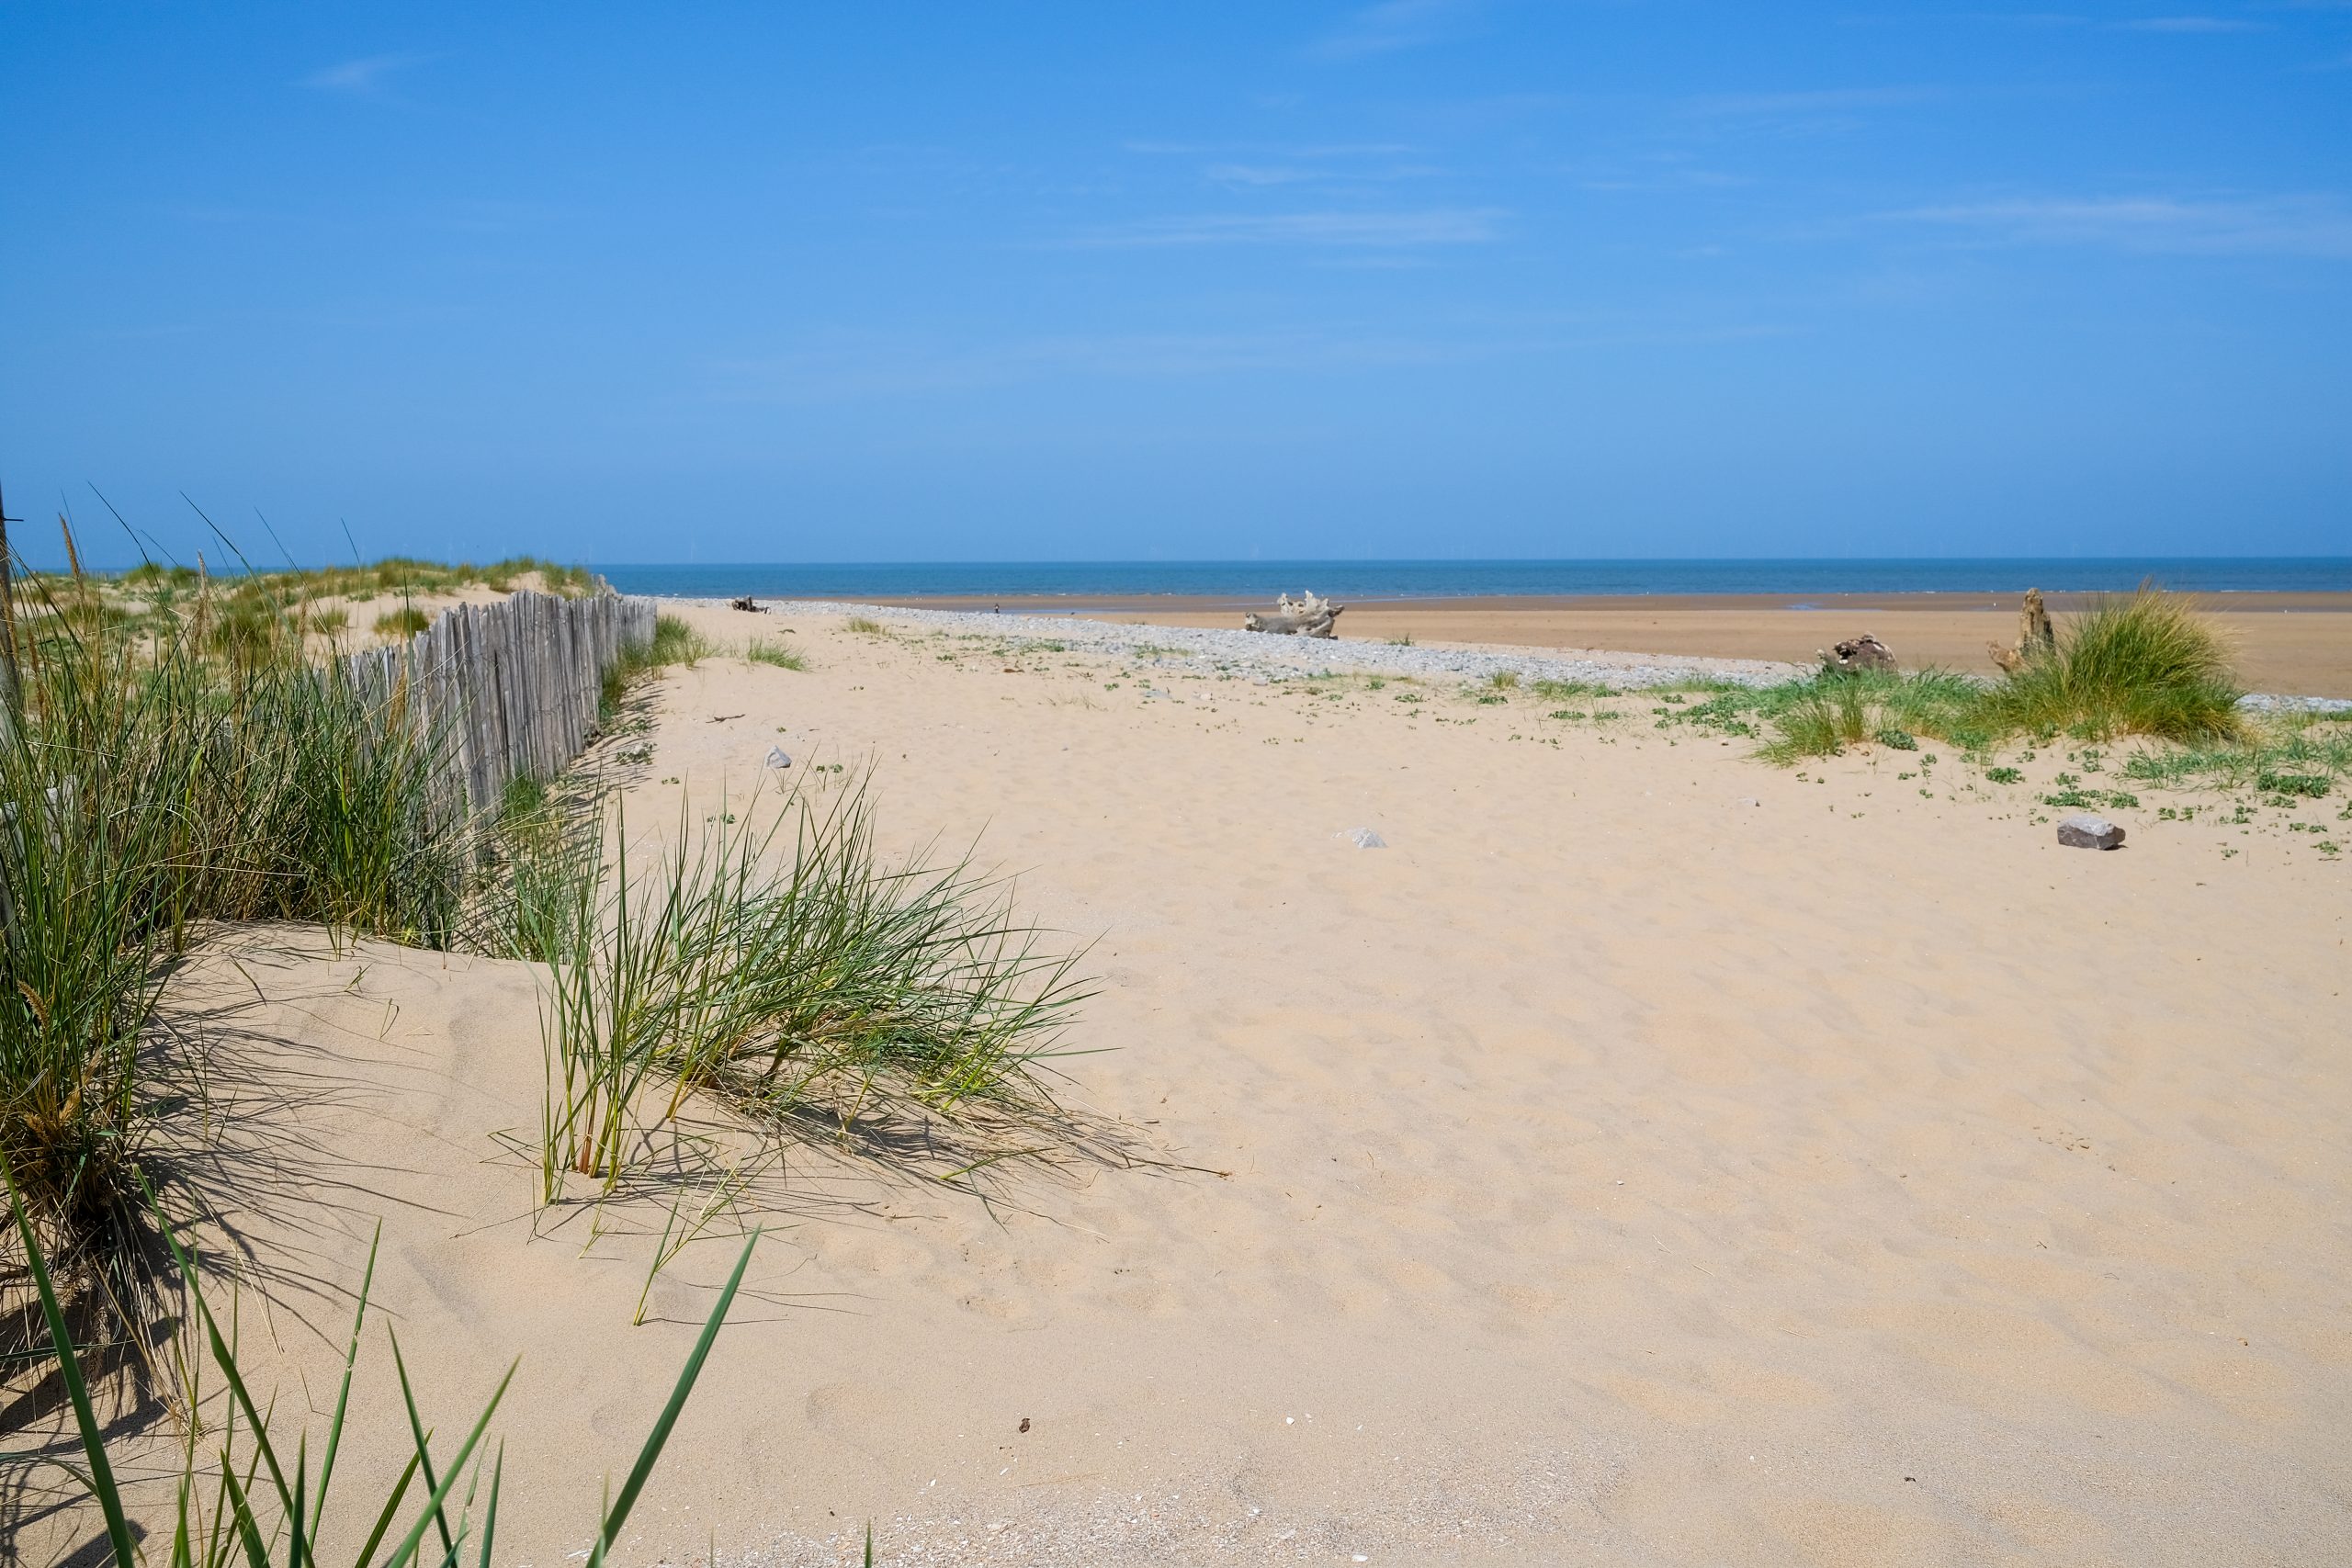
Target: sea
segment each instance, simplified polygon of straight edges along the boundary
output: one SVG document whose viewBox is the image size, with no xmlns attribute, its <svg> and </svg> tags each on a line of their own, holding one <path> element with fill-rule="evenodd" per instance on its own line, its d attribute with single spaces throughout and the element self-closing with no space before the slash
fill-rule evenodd
<svg viewBox="0 0 2352 1568">
<path fill-rule="evenodd" d="M 1849 593 L 2014 593 L 2030 586 L 2052 592 L 2128 591 L 2144 581 L 2197 593 L 2352 592 L 2352 557 L 2251 558 L 2066 558 L 1478 560 L 1321 560 L 606 565 L 594 568 L 622 592 L 697 598 L 808 598 L 888 601 L 930 598 L 1065 600 L 1073 610 L 1093 603 L 1161 596 L 1253 603 L 1307 590 L 1353 603 L 1505 596 L 1723 595 L 1823 596 Z"/>
</svg>

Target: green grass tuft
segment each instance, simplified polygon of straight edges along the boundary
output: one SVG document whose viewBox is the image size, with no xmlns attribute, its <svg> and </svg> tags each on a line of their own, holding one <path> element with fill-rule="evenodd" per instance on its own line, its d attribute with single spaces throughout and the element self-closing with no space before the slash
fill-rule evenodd
<svg viewBox="0 0 2352 1568">
<path fill-rule="evenodd" d="M 628 689 L 673 665 L 683 664 L 691 667 L 718 649 L 684 619 L 664 612 L 657 616 L 654 637 L 646 645 L 628 649 L 607 670 L 602 681 L 600 710 L 607 723 L 616 712 Z"/>
<path fill-rule="evenodd" d="M 968 1107 L 1034 1112 L 1050 1104 L 1035 1066 L 1086 990 L 1070 958 L 1046 950 L 1041 932 L 1014 921 L 1002 887 L 973 874 L 967 863 L 884 866 L 876 851 L 872 813 L 863 780 L 820 804 L 794 785 L 762 827 L 733 827 L 737 813 L 721 813 L 698 835 L 683 820 L 652 879 L 633 879 L 625 849 L 607 864 L 597 848 L 575 860 L 569 948 L 550 956 L 552 999 L 545 1017 L 549 1081 L 542 1143 L 544 1195 L 553 1201 L 570 1172 L 611 1187 L 644 1138 L 635 1121 L 653 1085 L 668 1085 L 665 1119 L 695 1089 L 714 1093 L 778 1130 L 820 1115 L 845 1134 L 903 1101 L 953 1121 Z"/>
<path fill-rule="evenodd" d="M 808 667 L 805 656 L 797 649 L 780 639 L 773 641 L 763 638 L 752 638 L 746 645 L 742 656 L 747 661 L 795 671 L 805 671 Z"/>
<path fill-rule="evenodd" d="M 1832 671 L 1764 687 L 1719 687 L 1703 702 L 1677 706 L 1669 695 L 1656 711 L 1660 726 L 1690 725 L 1761 741 L 1759 754 L 1782 763 L 1871 744 L 1892 750 L 1915 750 L 1920 737 L 1936 738 L 1981 755 L 2007 738 L 2023 735 L 2045 745 L 2063 733 L 2086 741 L 2141 735 L 2177 742 L 2233 746 L 2249 736 L 2222 643 L 2186 600 L 2150 588 L 2133 595 L 2100 601 L 2062 628 L 2055 652 L 1989 684 L 1941 670 Z"/>
<path fill-rule="evenodd" d="M 1982 711 L 1996 728 L 2010 733 L 2056 729 L 2089 740 L 2139 735 L 2183 742 L 2238 739 L 2245 728 L 2235 705 L 2242 694 L 2223 639 L 2186 598 L 2145 587 L 2130 596 L 2104 596 L 2061 626 L 2055 651 L 2012 672 L 1987 694 Z"/>
</svg>

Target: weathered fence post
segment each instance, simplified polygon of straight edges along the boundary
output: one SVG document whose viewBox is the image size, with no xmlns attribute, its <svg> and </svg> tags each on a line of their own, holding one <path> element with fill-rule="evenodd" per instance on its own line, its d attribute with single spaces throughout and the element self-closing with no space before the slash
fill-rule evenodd
<svg viewBox="0 0 2352 1568">
<path fill-rule="evenodd" d="M 340 660 L 342 674 L 360 699 L 392 719 L 440 739 L 440 790 L 446 803 L 468 812 L 492 810 L 513 779 L 550 777 L 576 757 L 596 732 L 604 676 L 628 649 L 651 641 L 658 613 L 652 601 L 604 594 L 575 601 L 524 590 L 493 605 L 455 605 L 406 643 L 356 652 Z"/>
</svg>

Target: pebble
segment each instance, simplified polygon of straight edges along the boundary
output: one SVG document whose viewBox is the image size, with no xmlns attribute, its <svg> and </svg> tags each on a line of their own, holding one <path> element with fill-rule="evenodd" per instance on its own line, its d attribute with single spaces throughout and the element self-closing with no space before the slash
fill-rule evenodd
<svg viewBox="0 0 2352 1568">
<path fill-rule="evenodd" d="M 792 764 L 790 757 L 779 747 L 772 746 L 766 757 L 766 766 L 771 769 L 778 770 L 789 768 Z"/>
<path fill-rule="evenodd" d="M 1297 638 L 1228 629 L 1117 624 L 1077 618 L 798 601 L 775 605 L 778 613 L 820 616 L 855 615 L 1023 641 L 1053 641 L 1077 650 L 1124 655 L 1146 666 L 1230 673 L 1255 681 L 1278 682 L 1345 672 L 1483 679 L 1508 671 L 1523 679 L 1597 682 L 1625 689 L 1671 684 L 1698 675 L 1761 686 L 1804 674 L 1807 667 L 1775 661 L 1624 653 L 1574 657 L 1543 652 L 1426 648 L 1347 638 Z"/>
<path fill-rule="evenodd" d="M 1624 653 L 1592 653 L 1579 659 L 1532 651 L 1505 652 L 1405 646 L 1348 638 L 1297 638 L 1228 629 L 1115 624 L 1080 618 L 951 611 L 818 601 L 786 601 L 766 607 L 770 613 L 821 616 L 859 615 L 1032 641 L 1047 641 L 1133 658 L 1137 663 L 1231 673 L 1261 683 L 1347 672 L 1422 676 L 1457 675 L 1477 680 L 1513 671 L 1525 680 L 1587 681 L 1629 690 L 1668 685 L 1701 676 L 1757 687 L 1810 674 L 1815 666 L 1768 660 Z M 2256 694 L 2242 698 L 2238 705 L 2250 711 L 2352 712 L 2352 699 Z M 687 599 L 683 602 L 724 607 L 729 601 Z"/>
</svg>

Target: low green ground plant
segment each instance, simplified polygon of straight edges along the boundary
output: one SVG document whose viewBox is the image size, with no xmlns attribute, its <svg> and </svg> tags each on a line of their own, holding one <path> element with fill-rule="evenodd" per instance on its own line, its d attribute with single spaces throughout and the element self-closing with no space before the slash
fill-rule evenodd
<svg viewBox="0 0 2352 1568">
<path fill-rule="evenodd" d="M 1605 697 L 1616 694 L 1614 689 L 1602 682 L 1540 678 L 1529 683 L 1531 691 L 1538 697 L 1550 701 L 1563 701 L 1578 698 Z"/>
<path fill-rule="evenodd" d="M 2226 741 L 2196 743 L 2137 752 L 2123 762 L 2121 773 L 2125 778 L 2165 787 L 2251 790 L 2317 799 L 2352 781 L 2352 715 L 2287 712 L 2250 717 L 2241 736 Z"/>
</svg>

